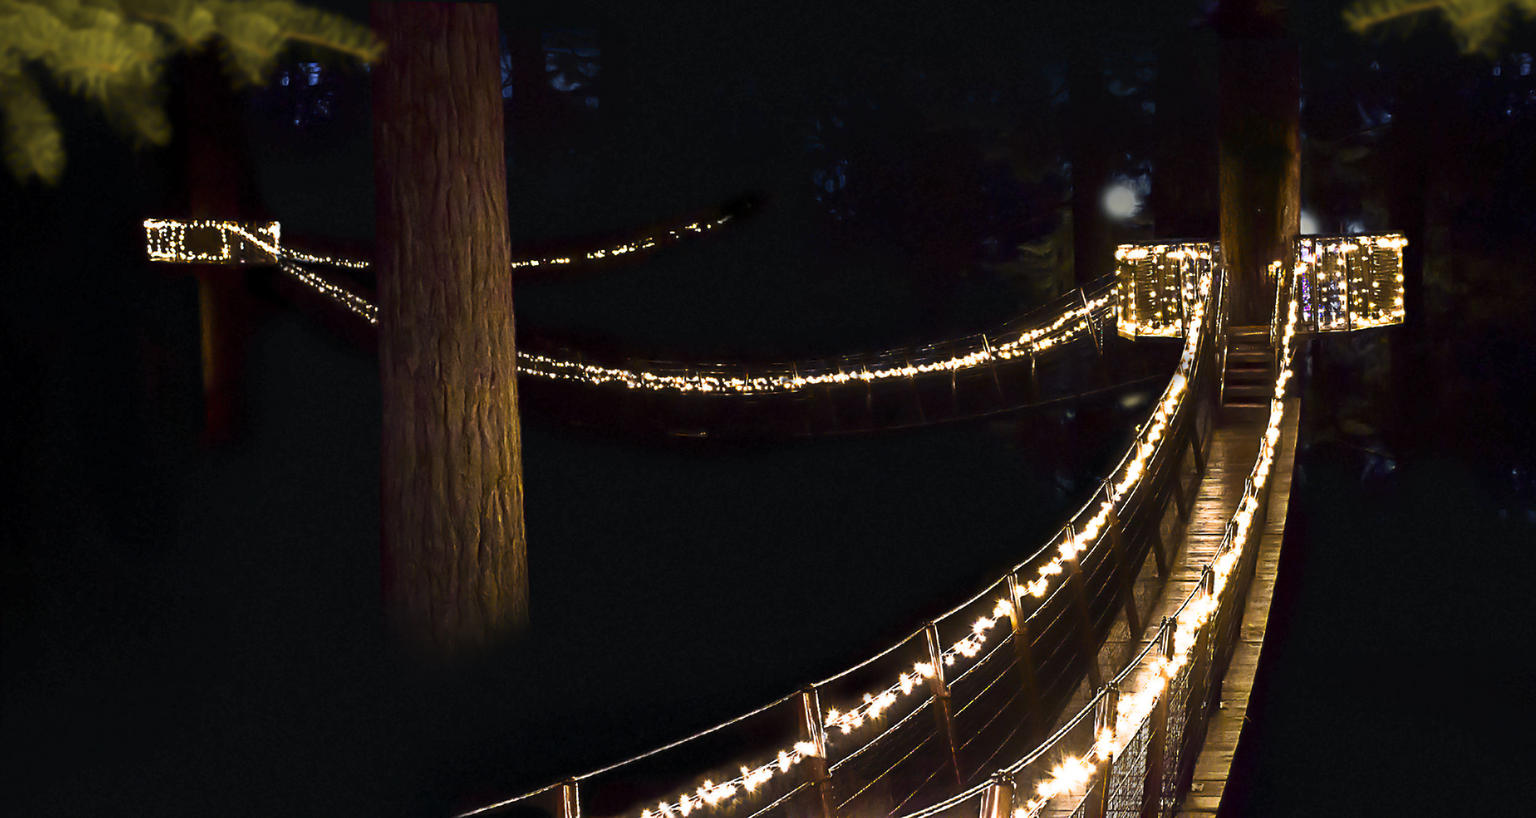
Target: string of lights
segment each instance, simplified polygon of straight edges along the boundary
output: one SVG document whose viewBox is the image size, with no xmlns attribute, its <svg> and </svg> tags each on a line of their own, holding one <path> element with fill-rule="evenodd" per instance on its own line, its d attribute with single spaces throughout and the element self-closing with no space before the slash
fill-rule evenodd
<svg viewBox="0 0 1536 818">
<path fill-rule="evenodd" d="M 229 242 L 229 236 L 246 232 L 240 223 L 226 220 L 191 220 L 149 219 L 144 222 L 151 259 L 159 261 L 186 263 L 236 261 Z M 688 236 L 707 233 L 732 221 L 731 213 L 716 218 L 693 221 L 666 228 L 636 239 L 574 255 L 558 255 L 512 260 L 510 269 L 568 265 L 580 260 L 591 262 L 615 258 L 657 246 L 664 241 L 678 241 Z M 263 261 L 288 259 L 313 264 L 354 269 L 369 269 L 371 261 L 309 252 L 291 247 L 269 251 L 271 258 Z M 220 248 L 217 252 L 189 249 L 186 239 L 189 230 L 216 233 Z M 278 243 L 279 222 L 268 222 L 257 232 L 269 232 L 269 243 L 275 247 Z"/>
<path fill-rule="evenodd" d="M 1400 233 L 1330 237 L 1305 237 L 1298 240 L 1298 260 L 1304 267 L 1298 281 L 1301 298 L 1302 326 L 1311 331 L 1345 331 L 1399 324 L 1405 319 L 1402 252 L 1408 241 Z"/>
<path fill-rule="evenodd" d="M 1208 270 L 1201 274 L 1195 286 L 1196 296 L 1190 315 L 1189 332 L 1176 369 L 1148 422 L 1144 425 L 1131 449 L 1131 456 L 1120 479 L 1110 484 L 1110 488 L 1090 519 L 1077 531 L 1063 537 L 1055 555 L 1037 568 L 1037 579 L 1018 585 L 1018 596 L 1044 597 L 1049 589 L 1051 578 L 1064 572 L 1066 564 L 1088 549 L 1103 532 L 1118 504 L 1134 490 L 1144 475 L 1147 466 L 1163 439 L 1186 394 L 1205 324 L 1206 305 L 1211 286 L 1211 276 Z M 1023 569 L 1022 563 L 1015 570 Z"/>
<path fill-rule="evenodd" d="M 146 247 L 149 258 L 154 261 L 177 263 L 267 263 L 280 256 L 280 223 L 273 221 L 254 227 L 254 232 L 266 238 L 253 241 L 267 253 L 256 253 L 246 242 L 255 239 L 240 223 L 225 220 L 203 219 L 188 220 L 148 219 L 143 222 L 146 233 Z"/>
<path fill-rule="evenodd" d="M 586 261 L 599 261 L 654 247 L 665 237 L 675 241 L 684 238 L 686 234 L 702 234 L 726 224 L 732 218 L 729 213 L 715 219 L 696 221 L 674 227 L 614 246 L 585 252 L 581 258 Z M 515 260 L 510 264 L 512 269 L 567 265 L 575 261 L 574 257 L 567 255 Z"/>
<path fill-rule="evenodd" d="M 1040 569 L 1040 577 L 1020 589 L 1020 595 L 1043 596 L 1050 587 L 1052 577 L 1063 574 L 1063 563 L 1089 548 L 1103 529 L 1119 500 L 1128 496 L 1145 474 L 1145 467 L 1165 435 L 1187 389 L 1204 325 L 1205 304 L 1212 284 L 1208 269 L 1202 274 L 1196 287 L 1197 298 L 1189 333 L 1174 376 L 1150 418 L 1139 435 L 1124 475 L 1095 515 L 1079 534 L 1065 538 L 1056 555 Z M 749 793 L 776 776 L 787 772 L 805 758 L 815 754 L 815 744 L 800 741 L 791 748 L 778 750 L 775 759 L 755 767 L 740 767 L 741 775 L 720 784 L 707 779 L 695 790 L 641 811 L 639 818 L 675 818 L 701 806 L 714 807 L 743 793 Z M 822 718 L 823 728 L 830 735 L 849 735 L 865 724 L 879 720 L 900 699 L 926 687 L 926 682 L 941 673 L 933 662 L 916 662 L 910 671 L 901 672 L 891 685 L 880 691 L 863 693 L 862 701 L 848 710 L 829 709 Z M 973 622 L 969 633 L 940 652 L 938 662 L 951 668 L 962 658 L 971 659 L 979 654 L 1001 617 L 1022 615 L 1017 603 L 1004 597 L 996 600 L 990 616 L 981 616 Z M 1061 318 L 1047 326 L 1064 325 Z"/>
<path fill-rule="evenodd" d="M 1289 298 L 1282 344 L 1282 362 L 1276 378 L 1270 410 L 1259 452 L 1228 532 L 1208 566 L 1214 580 L 1209 586 L 1202 582 L 1183 603 L 1174 619 L 1172 656 L 1155 656 L 1145 667 L 1134 692 L 1120 695 L 1112 723 L 1100 730 L 1090 751 L 1082 757 L 1068 756 L 1058 763 L 1034 788 L 1034 797 L 1014 810 L 1013 818 L 1034 818 L 1054 798 L 1064 793 L 1082 790 L 1092 779 L 1099 763 L 1110 761 L 1131 741 L 1180 670 L 1188 664 L 1201 629 L 1210 621 L 1245 548 L 1249 546 L 1255 517 L 1260 506 L 1259 494 L 1269 479 L 1278 446 L 1283 418 L 1286 387 L 1293 374 L 1292 357 L 1298 318 L 1297 297 Z M 1146 651 L 1121 676 L 1127 676 L 1146 655 Z M 1295 268 L 1298 278 L 1304 269 L 1304 263 Z M 1099 702 L 1097 697 L 1084 710 L 1090 710 Z"/>
<path fill-rule="evenodd" d="M 1117 295 L 1112 287 L 1040 324 L 994 343 L 983 336 L 979 345 L 937 360 L 866 366 L 856 370 L 811 371 L 796 364 L 778 365 L 779 372 L 742 376 L 716 374 L 679 366 L 680 374 L 612 366 L 520 350 L 517 355 L 519 374 L 551 380 L 573 382 L 589 386 L 617 384 L 626 388 L 685 393 L 740 395 L 787 394 L 825 385 L 877 382 L 942 372 L 955 372 L 1039 354 L 1091 331 L 1094 323 L 1108 321 Z M 297 256 L 235 222 L 219 222 L 219 232 L 266 252 L 285 272 L 375 326 L 379 323 L 377 305 L 294 262 Z"/>
</svg>

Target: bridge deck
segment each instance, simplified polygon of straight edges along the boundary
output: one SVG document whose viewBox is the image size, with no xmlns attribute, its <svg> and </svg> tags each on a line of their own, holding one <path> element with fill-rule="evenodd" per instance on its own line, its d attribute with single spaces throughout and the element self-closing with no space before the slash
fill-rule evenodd
<svg viewBox="0 0 1536 818">
<path fill-rule="evenodd" d="M 1155 636 L 1161 617 L 1172 614 L 1198 583 L 1204 566 L 1210 562 L 1243 494 L 1244 483 L 1254 464 L 1263 427 L 1262 416 L 1255 413 L 1228 418 L 1209 437 L 1206 468 L 1194 491 L 1189 519 L 1180 521 L 1171 503 L 1162 530 L 1169 561 L 1167 576 L 1159 579 L 1151 554 L 1139 574 L 1134 591 L 1143 631 L 1133 635 L 1123 615 L 1099 652 L 1099 663 L 1107 678 L 1121 668 Z M 1290 490 L 1299 402 L 1293 398 L 1287 400 L 1287 413 L 1275 467 L 1269 511 L 1263 531 L 1255 576 L 1245 605 L 1240 639 L 1222 685 L 1221 708 L 1213 714 L 1203 746 L 1197 758 L 1193 783 L 1180 808 L 1179 815 L 1194 818 L 1216 814 L 1245 715 L 1274 586 Z M 1075 792 L 1074 797 L 1054 799 L 1042 814 L 1049 816 L 1072 816 L 1084 792 Z M 1072 715 L 1093 696 L 1089 681 L 1083 680 L 1062 718 Z"/>
<path fill-rule="evenodd" d="M 1295 446 L 1300 410 L 1298 398 L 1289 398 L 1282 434 L 1282 443 L 1275 462 L 1270 502 L 1260 541 L 1256 571 L 1245 603 L 1241 631 L 1221 688 L 1220 706 L 1212 715 L 1205 741 L 1197 758 L 1190 792 L 1185 796 L 1178 814 L 1182 818 L 1201 818 L 1215 815 L 1220 804 L 1244 722 L 1269 616 L 1269 611 L 1277 576 L 1280 550 L 1283 538 L 1294 464 Z"/>
</svg>

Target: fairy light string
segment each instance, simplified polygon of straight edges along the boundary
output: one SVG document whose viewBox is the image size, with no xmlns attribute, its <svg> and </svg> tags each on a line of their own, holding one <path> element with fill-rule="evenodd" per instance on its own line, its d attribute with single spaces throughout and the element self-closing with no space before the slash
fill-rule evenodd
<svg viewBox="0 0 1536 818">
<path fill-rule="evenodd" d="M 1055 577 L 1061 575 L 1063 562 L 1087 550 L 1101 533 L 1116 505 L 1131 493 L 1144 476 L 1146 468 L 1188 392 L 1187 388 L 1204 328 L 1205 305 L 1211 286 L 1211 275 L 1207 268 L 1194 286 L 1195 304 L 1189 335 L 1174 376 L 1140 434 L 1122 479 L 1079 534 L 1066 539 L 1052 559 L 1040 568 L 1038 579 L 1020 588 L 1020 595 L 1044 596 Z M 755 767 L 741 766 L 739 775 L 719 784 L 708 778 L 695 789 L 641 810 L 637 818 L 677 818 L 702 807 L 716 807 L 738 796 L 751 793 L 776 777 L 787 773 L 806 758 L 817 755 L 813 742 L 798 742 L 791 747 L 778 750 L 772 759 Z M 821 720 L 829 740 L 849 735 L 864 725 L 877 721 L 901 699 L 927 688 L 926 683 L 941 672 L 933 662 L 919 661 L 883 690 L 863 693 L 862 700 L 849 709 L 829 708 Z M 940 652 L 938 662 L 948 668 L 962 660 L 978 656 L 1003 616 L 1021 616 L 1017 602 L 1004 597 L 996 599 L 990 615 L 976 618 L 968 633 Z M 1069 322 L 1059 319 L 1049 327 L 1064 326 Z"/>
<path fill-rule="evenodd" d="M 789 394 L 820 386 L 907 379 L 939 372 L 957 372 L 1040 354 L 1092 331 L 1092 326 L 1110 319 L 1117 294 L 1112 287 L 1038 325 L 992 342 L 987 341 L 936 360 L 867 366 L 854 370 L 810 371 L 802 373 L 799 365 L 778 367 L 790 371 L 753 375 L 714 374 L 690 368 L 678 373 L 606 365 L 522 350 L 517 351 L 518 374 L 591 386 L 619 385 L 627 389 L 696 394 L 737 395 Z M 379 322 L 377 306 L 364 297 L 301 266 L 300 262 L 317 257 L 297 253 L 276 243 L 277 225 L 272 223 L 270 240 L 236 222 L 183 223 L 166 220 L 145 221 L 151 259 L 163 261 L 192 261 L 177 230 L 187 226 L 216 228 L 225 237 L 264 251 L 287 274 L 376 327 Z"/>
<path fill-rule="evenodd" d="M 1178 673 L 1189 663 L 1201 629 L 1210 621 L 1245 549 L 1251 544 L 1254 521 L 1261 505 L 1259 495 L 1270 477 L 1280 439 L 1286 388 L 1293 375 L 1292 356 L 1298 320 L 1298 299 L 1293 295 L 1288 301 L 1286 323 L 1281 344 L 1282 360 L 1275 382 L 1268 418 L 1250 479 L 1231 521 L 1230 531 L 1207 566 L 1214 578 L 1209 591 L 1202 583 L 1186 600 L 1175 617 L 1172 656 L 1156 656 L 1148 663 L 1135 691 L 1119 696 L 1112 727 L 1101 729 L 1087 755 L 1065 757 L 1033 788 L 1034 796 L 1013 811 L 1013 818 L 1032 818 L 1040 814 L 1047 804 L 1059 795 L 1084 789 L 1096 774 L 1098 763 L 1112 760 L 1130 743 Z M 1298 279 L 1305 269 L 1304 261 L 1294 269 Z"/>
</svg>

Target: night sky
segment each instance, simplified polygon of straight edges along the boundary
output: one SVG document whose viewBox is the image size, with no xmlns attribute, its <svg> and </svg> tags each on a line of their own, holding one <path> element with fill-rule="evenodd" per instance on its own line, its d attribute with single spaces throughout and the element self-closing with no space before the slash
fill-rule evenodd
<svg viewBox="0 0 1536 818">
<path fill-rule="evenodd" d="M 528 640 L 449 668 L 428 667 L 398 648 L 384 627 L 378 584 L 379 395 L 376 362 L 363 333 L 313 300 L 295 302 L 266 269 L 248 273 L 254 304 L 241 437 L 221 448 L 201 445 L 196 282 L 143 256 L 141 221 L 182 207 L 178 147 L 136 150 L 86 105 L 54 92 L 70 165 L 57 189 L 0 178 L 3 446 L 13 489 L 1 504 L 0 804 L 11 815 L 448 815 L 648 748 L 780 696 L 882 649 L 1033 551 L 1096 487 L 1146 416 L 1149 389 L 1126 389 L 1076 404 L 888 434 L 813 439 L 699 442 L 573 425 L 546 406 L 522 414 L 533 624 Z M 907 6 L 899 13 L 792 2 L 742 9 L 527 3 L 498 5 L 509 54 L 508 181 L 514 251 L 645 227 L 752 195 L 752 216 L 634 262 L 517 283 L 519 332 L 529 338 L 659 358 L 760 360 L 872 350 L 975 332 L 1051 299 L 1072 282 L 1072 144 L 1066 134 L 1069 62 L 1098 65 L 1106 98 L 1096 151 L 1139 207 L 1111 225 L 1106 244 L 1154 237 L 1158 142 L 1179 127 L 1157 111 L 1201 109 L 1214 66 L 1177 89 L 1158 77 L 1171 43 L 1214 55 L 1199 3 L 1093 3 L 1047 10 L 1013 4 L 973 11 Z M 1520 813 L 1528 802 L 1536 565 L 1536 322 L 1536 28 L 1517 23 L 1489 55 L 1462 55 L 1441 25 L 1357 37 L 1328 4 L 1293 9 L 1302 58 L 1303 211 L 1321 233 L 1390 231 L 1406 208 L 1422 206 L 1426 312 L 1408 326 L 1316 341 L 1304 359 L 1302 434 L 1280 581 L 1229 810 L 1231 815 Z M 295 246 L 366 247 L 373 229 L 367 73 L 297 53 L 281 59 L 268 86 L 243 92 L 244 133 L 260 205 Z M 366 4 L 328 5 L 365 21 Z M 1394 183 L 1425 166 L 1421 189 Z"/>
</svg>

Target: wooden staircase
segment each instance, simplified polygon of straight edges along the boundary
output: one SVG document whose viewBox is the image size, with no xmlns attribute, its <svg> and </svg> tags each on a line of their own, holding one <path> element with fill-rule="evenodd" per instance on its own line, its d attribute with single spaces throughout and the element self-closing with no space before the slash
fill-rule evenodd
<svg viewBox="0 0 1536 818">
<path fill-rule="evenodd" d="M 1225 415 L 1246 416 L 1252 413 L 1267 414 L 1276 376 L 1274 353 L 1270 346 L 1269 329 L 1267 325 L 1252 326 L 1228 326 L 1221 396 L 1221 404 Z"/>
</svg>

